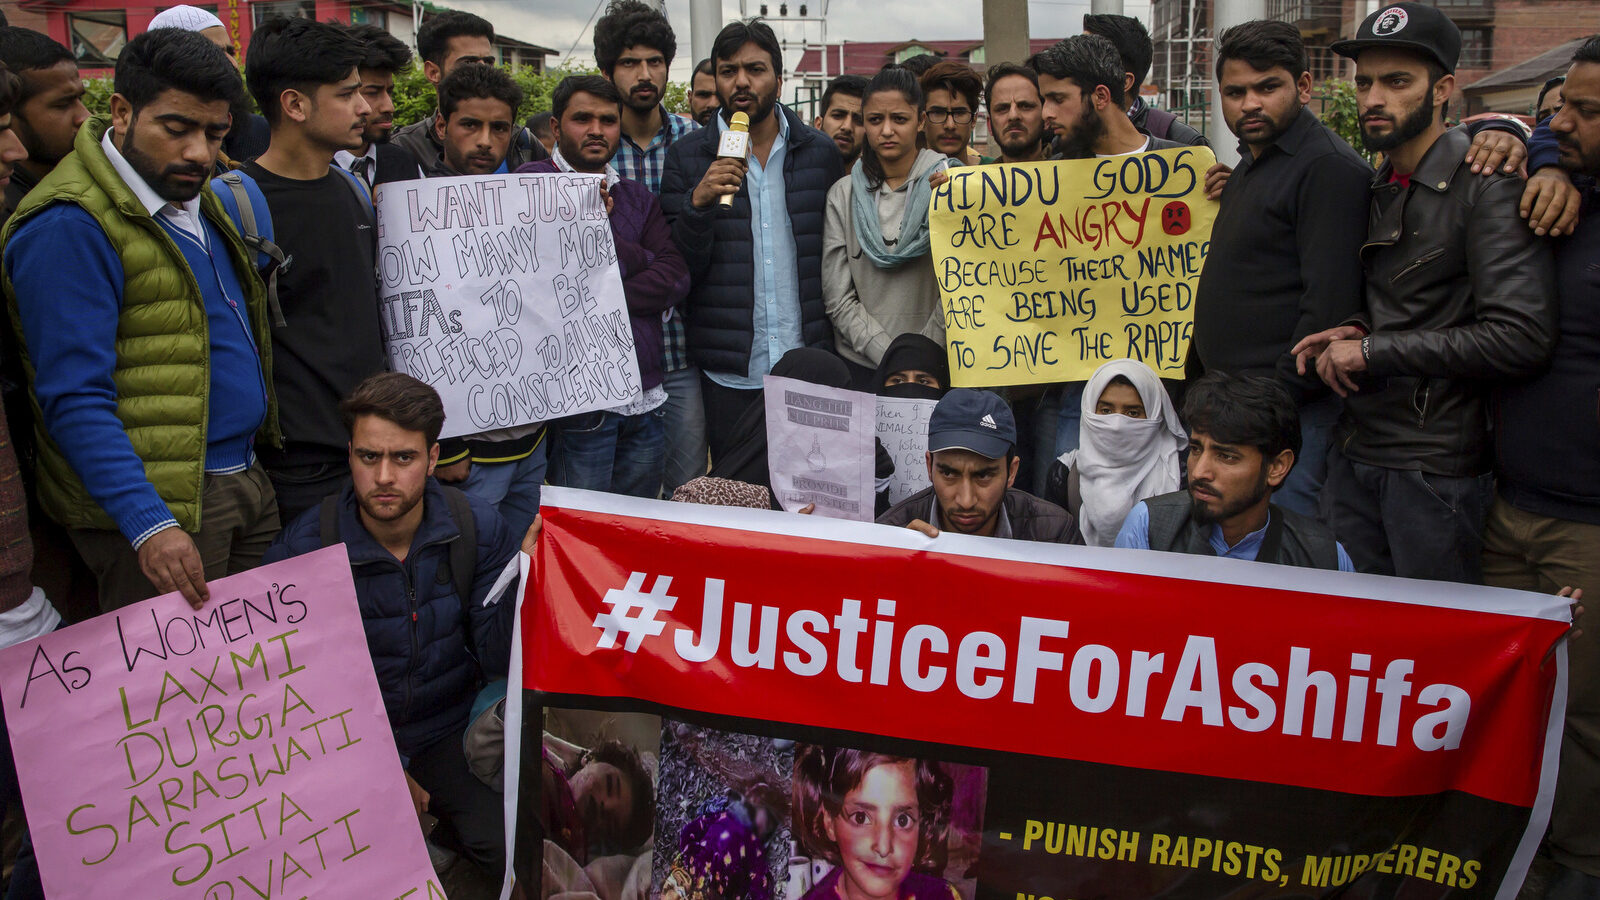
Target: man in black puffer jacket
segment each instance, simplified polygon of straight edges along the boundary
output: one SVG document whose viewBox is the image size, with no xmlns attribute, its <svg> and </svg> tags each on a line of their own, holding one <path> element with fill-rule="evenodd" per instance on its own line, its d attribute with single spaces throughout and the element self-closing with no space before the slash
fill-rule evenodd
<svg viewBox="0 0 1600 900">
<path fill-rule="evenodd" d="M 517 552 L 518 539 L 492 506 L 440 485 L 430 476 L 438 458 L 438 438 L 445 416 L 435 389 L 403 373 L 383 373 L 366 378 L 343 402 L 340 410 L 350 431 L 351 484 L 289 524 L 267 552 L 264 562 L 278 561 L 340 542 L 346 544 L 369 651 L 415 803 L 452 827 L 466 856 L 492 879 L 500 879 L 506 865 L 502 797 L 477 778 L 468 767 L 463 742 L 471 707 L 484 679 L 505 678 L 509 664 L 515 602 L 511 596 L 488 597 L 501 571 Z"/>
<path fill-rule="evenodd" d="M 822 298 L 821 269 L 824 209 L 828 188 L 843 175 L 843 159 L 832 140 L 776 101 L 782 86 L 782 50 L 770 28 L 763 23 L 732 23 L 714 41 L 712 59 L 722 111 L 713 125 L 680 139 L 668 152 L 659 200 L 673 230 L 673 238 L 688 263 L 693 284 L 687 299 L 687 340 L 691 358 L 701 368 L 709 444 L 713 462 L 725 453 L 736 423 L 745 410 L 761 401 L 762 379 L 785 352 L 802 346 L 832 349 L 832 336 Z M 749 119 L 749 160 L 718 156 L 719 145 L 734 112 L 744 112 Z"/>
</svg>

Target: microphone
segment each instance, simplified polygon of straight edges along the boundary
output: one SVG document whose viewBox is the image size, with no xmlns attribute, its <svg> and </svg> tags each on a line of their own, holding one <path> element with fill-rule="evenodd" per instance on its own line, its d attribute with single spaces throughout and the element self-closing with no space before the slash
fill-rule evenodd
<svg viewBox="0 0 1600 900">
<path fill-rule="evenodd" d="M 749 117 L 745 112 L 737 111 L 731 115 L 728 127 L 721 135 L 717 156 L 745 160 L 749 155 Z M 721 208 L 728 209 L 732 207 L 734 194 L 727 194 L 720 197 Z"/>
</svg>

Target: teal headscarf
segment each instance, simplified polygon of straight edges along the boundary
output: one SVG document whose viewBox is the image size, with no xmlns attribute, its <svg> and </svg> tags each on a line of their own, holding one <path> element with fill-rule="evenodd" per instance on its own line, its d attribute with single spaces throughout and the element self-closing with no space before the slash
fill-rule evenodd
<svg viewBox="0 0 1600 900">
<path fill-rule="evenodd" d="M 859 159 L 851 169 L 851 213 L 857 240 L 867 258 L 877 267 L 885 269 L 897 268 L 930 253 L 928 215 L 931 199 L 930 175 L 937 167 L 913 177 L 907 189 L 908 195 L 899 239 L 893 248 L 888 247 L 883 235 L 874 194 L 870 188 L 862 164 Z M 887 185 L 880 185 L 879 190 L 887 190 Z"/>
</svg>

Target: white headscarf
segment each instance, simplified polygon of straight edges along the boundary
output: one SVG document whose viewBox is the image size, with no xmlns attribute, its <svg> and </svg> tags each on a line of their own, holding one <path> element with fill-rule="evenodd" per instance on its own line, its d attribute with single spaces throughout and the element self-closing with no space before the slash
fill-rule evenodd
<svg viewBox="0 0 1600 900">
<path fill-rule="evenodd" d="M 1087 382 L 1081 400 L 1080 449 L 1062 455 L 1062 463 L 1078 469 L 1081 501 L 1079 524 L 1088 546 L 1112 546 L 1130 509 L 1140 500 L 1177 490 L 1180 483 L 1180 454 L 1187 448 L 1188 438 L 1158 376 L 1146 364 L 1131 360 L 1117 360 L 1101 365 Z M 1133 384 L 1145 407 L 1147 419 L 1136 419 L 1120 414 L 1097 415 L 1094 411 L 1106 386 L 1119 374 Z"/>
</svg>

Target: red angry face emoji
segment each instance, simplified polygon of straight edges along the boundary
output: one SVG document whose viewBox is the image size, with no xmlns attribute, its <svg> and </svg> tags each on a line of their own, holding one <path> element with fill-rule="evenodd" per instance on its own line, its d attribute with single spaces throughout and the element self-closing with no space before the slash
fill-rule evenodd
<svg viewBox="0 0 1600 900">
<path fill-rule="evenodd" d="M 1184 201 L 1172 201 L 1163 208 L 1161 218 L 1161 224 L 1164 232 L 1169 235 L 1181 235 L 1187 233 L 1191 226 L 1190 209 Z"/>
</svg>

